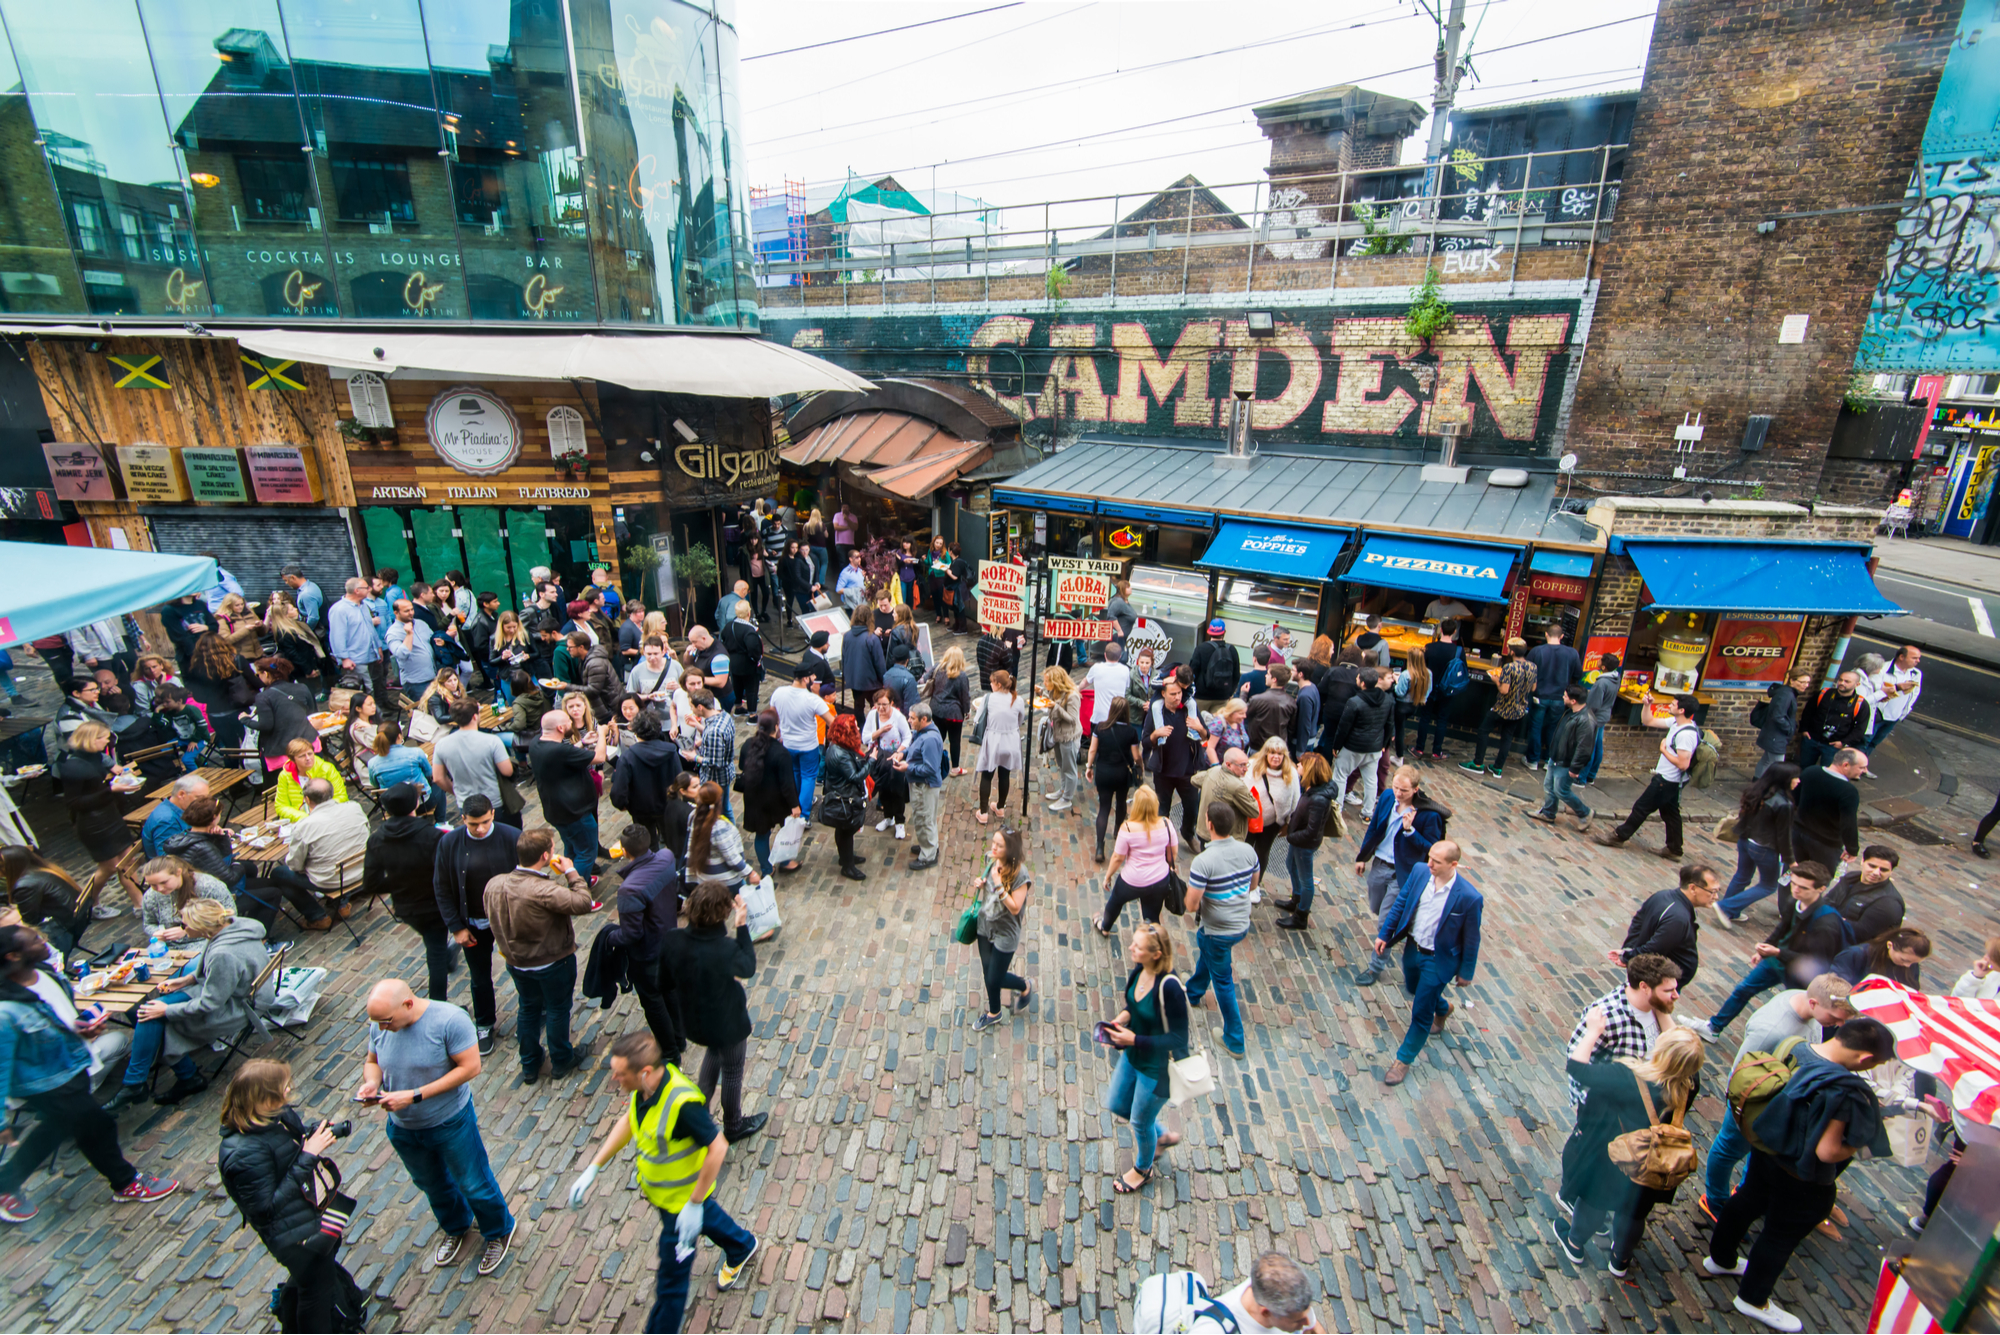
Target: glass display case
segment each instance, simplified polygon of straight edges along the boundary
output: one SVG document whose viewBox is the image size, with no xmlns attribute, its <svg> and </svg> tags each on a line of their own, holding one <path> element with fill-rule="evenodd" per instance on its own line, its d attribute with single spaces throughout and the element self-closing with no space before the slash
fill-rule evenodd
<svg viewBox="0 0 2000 1335">
<path fill-rule="evenodd" d="M 1319 589 L 1307 586 L 1266 583 L 1239 577 L 1223 577 L 1218 596 L 1218 614 L 1226 622 L 1226 641 L 1248 651 L 1270 640 L 1274 625 L 1289 631 L 1295 646 L 1309 646 L 1316 632 L 1321 596 Z"/>
</svg>

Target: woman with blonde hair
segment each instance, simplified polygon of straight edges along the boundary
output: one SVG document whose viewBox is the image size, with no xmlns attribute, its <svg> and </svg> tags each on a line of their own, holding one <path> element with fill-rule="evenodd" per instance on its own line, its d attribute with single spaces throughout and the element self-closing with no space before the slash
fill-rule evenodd
<svg viewBox="0 0 2000 1335">
<path fill-rule="evenodd" d="M 316 697 L 327 682 L 323 669 L 328 655 L 323 641 L 304 621 L 290 599 L 274 596 L 267 609 L 265 624 L 274 639 L 276 655 L 289 661 L 294 667 L 293 680 L 303 685 Z"/>
<path fill-rule="evenodd" d="M 111 753 L 113 734 L 108 727 L 91 719 L 75 727 L 55 767 L 79 842 L 97 865 L 88 887 L 94 896 L 113 878 L 117 863 L 134 841 L 134 831 L 125 823 L 118 795 L 110 786 L 114 777 L 133 774 L 133 767 L 115 763 Z M 136 912 L 143 898 L 137 884 L 127 881 L 126 889 Z"/>
<path fill-rule="evenodd" d="M 252 658 L 259 656 L 263 626 L 259 617 L 249 609 L 247 602 L 240 594 L 230 593 L 223 598 L 216 612 L 217 632 L 239 654 Z"/>
<path fill-rule="evenodd" d="M 1593 1004 L 1566 1062 L 1569 1078 L 1586 1092 L 1575 1126 L 1562 1151 L 1562 1199 L 1574 1205 L 1568 1225 L 1553 1224 L 1558 1245 L 1573 1265 L 1585 1263 L 1585 1246 L 1609 1218 L 1612 1232 L 1607 1269 L 1622 1279 L 1630 1267 L 1650 1210 L 1673 1200 L 1675 1190 L 1643 1187 L 1631 1180 L 1609 1157 L 1608 1148 L 1616 1137 L 1655 1124 L 1682 1121 L 1698 1090 L 1705 1049 L 1693 1028 L 1673 1025 L 1669 1014 L 1659 1014 L 1662 1030 L 1649 1057 L 1593 1063 L 1592 1057 L 1611 1019 L 1607 1008 Z M 1657 955 L 1636 955 L 1628 964 L 1628 978 L 1651 983 L 1658 998 L 1660 988 L 1679 977 L 1679 967 Z"/>
<path fill-rule="evenodd" d="M 945 744 L 953 777 L 966 773 L 961 764 L 960 745 L 965 720 L 972 710 L 971 687 L 963 651 L 955 646 L 945 650 L 928 677 L 928 701 L 932 707 L 933 719 Z"/>
<path fill-rule="evenodd" d="M 1094 925 L 1101 936 L 1113 936 L 1124 904 L 1137 900 L 1146 923 L 1158 923 L 1175 868 L 1176 843 L 1173 827 L 1160 816 L 1157 794 L 1150 785 L 1141 785 L 1130 800 L 1129 818 L 1120 825 L 1102 883 L 1107 901 Z"/>
<path fill-rule="evenodd" d="M 292 822 L 303 818 L 306 810 L 302 784 L 309 778 L 324 778 L 333 789 L 334 801 L 348 801 L 345 780 L 336 766 L 324 756 L 314 752 L 310 744 L 295 738 L 289 745 L 278 769 L 278 779 L 273 802 L 273 814 L 281 821 Z M 380 756 L 392 745 L 397 733 L 396 724 L 386 721 L 378 728 L 373 747 Z"/>
<path fill-rule="evenodd" d="M 1042 793 L 1053 813 L 1071 810 L 1079 786 L 1077 760 L 1082 731 L 1080 712 L 1080 695 L 1068 673 L 1059 666 L 1050 666 L 1042 674 L 1042 689 L 1049 702 L 1049 719 L 1059 780 L 1057 789 Z"/>
<path fill-rule="evenodd" d="M 322 1160 L 337 1140 L 329 1122 L 322 1120 L 310 1132 L 291 1104 L 293 1075 L 287 1063 L 255 1058 L 239 1068 L 225 1092 L 221 1109 L 222 1138 L 217 1163 L 226 1192 L 272 1255 L 288 1272 L 288 1281 L 279 1292 L 277 1304 L 282 1331 L 360 1330 L 365 1319 L 365 1296 L 331 1250 L 323 1250 L 306 1245 L 318 1233 L 319 1213 L 311 1194 L 331 1162 Z"/>
<path fill-rule="evenodd" d="M 1247 703 L 1241 696 L 1227 699 L 1213 715 L 1203 715 L 1203 721 L 1210 724 L 1206 746 L 1211 765 L 1218 764 L 1229 749 L 1250 750 L 1246 723 Z"/>
<path fill-rule="evenodd" d="M 671 645 L 666 615 L 661 611 L 653 610 L 646 613 L 642 621 L 642 640 L 657 636 L 668 649 L 671 657 Z"/>
<path fill-rule="evenodd" d="M 1154 921 L 1135 927 L 1127 952 L 1132 965 L 1125 986 L 1125 1009 L 1104 1027 L 1104 1041 L 1121 1052 L 1106 1107 L 1114 1117 L 1130 1122 L 1135 1140 L 1134 1167 L 1113 1181 L 1114 1192 L 1129 1194 L 1144 1189 L 1152 1179 L 1156 1150 L 1180 1143 L 1179 1134 L 1162 1134 L 1157 1122 L 1170 1093 L 1169 1062 L 1188 1053 L 1189 1008 L 1183 984 L 1173 972 L 1175 951 L 1169 932 Z"/>
<path fill-rule="evenodd" d="M 138 657 L 131 681 L 131 693 L 135 705 L 141 714 L 151 713 L 158 689 L 167 685 L 184 685 L 171 663 L 163 655 L 147 654 Z"/>
<path fill-rule="evenodd" d="M 440 723 L 449 723 L 453 707 L 468 697 L 461 679 L 455 669 L 446 668 L 439 671 L 417 701 L 419 709 L 428 713 Z"/>
<path fill-rule="evenodd" d="M 1430 675 L 1421 653 L 1411 653 L 1407 659 L 1405 668 L 1395 675 L 1393 685 L 1394 712 L 1393 725 L 1393 746 L 1397 765 L 1403 764 L 1406 722 L 1421 711 L 1428 701 L 1430 689 Z"/>
<path fill-rule="evenodd" d="M 1250 771 L 1244 776 L 1260 809 L 1259 828 L 1247 833 L 1246 840 L 1258 855 L 1258 871 L 1252 889 L 1260 890 L 1272 846 L 1287 825 L 1300 800 L 1301 788 L 1299 772 L 1291 760 L 1284 737 L 1272 736 L 1253 754 Z"/>
</svg>

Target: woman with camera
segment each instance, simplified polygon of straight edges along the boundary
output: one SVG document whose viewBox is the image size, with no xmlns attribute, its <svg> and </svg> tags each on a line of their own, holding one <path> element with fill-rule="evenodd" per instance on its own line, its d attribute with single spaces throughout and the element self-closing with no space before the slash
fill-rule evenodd
<svg viewBox="0 0 2000 1335">
<path fill-rule="evenodd" d="M 289 1272 L 288 1282 L 280 1289 L 274 1306 L 284 1332 L 360 1331 L 366 1321 L 365 1296 L 334 1256 L 338 1241 L 321 1229 L 321 1208 L 314 1203 L 329 1175 L 320 1171 L 327 1151 L 344 1130 L 322 1121 L 310 1131 L 290 1104 L 293 1074 L 287 1063 L 252 1059 L 237 1071 L 225 1094 L 221 1111 L 222 1137 L 217 1163 L 226 1191 L 270 1252 Z"/>
</svg>

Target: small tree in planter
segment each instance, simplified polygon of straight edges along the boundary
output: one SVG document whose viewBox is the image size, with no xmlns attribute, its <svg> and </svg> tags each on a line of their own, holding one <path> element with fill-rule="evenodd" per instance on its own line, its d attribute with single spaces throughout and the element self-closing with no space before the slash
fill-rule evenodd
<svg viewBox="0 0 2000 1335">
<path fill-rule="evenodd" d="M 719 567 L 712 552 L 705 544 L 695 543 L 672 558 L 672 565 L 684 592 L 683 603 L 690 624 L 712 622 L 712 613 L 720 598 Z"/>
<path fill-rule="evenodd" d="M 662 563 L 659 551 L 649 543 L 635 543 L 621 552 L 620 565 L 622 576 L 623 592 L 627 598 L 636 598 L 642 603 L 653 602 L 651 573 Z"/>
</svg>

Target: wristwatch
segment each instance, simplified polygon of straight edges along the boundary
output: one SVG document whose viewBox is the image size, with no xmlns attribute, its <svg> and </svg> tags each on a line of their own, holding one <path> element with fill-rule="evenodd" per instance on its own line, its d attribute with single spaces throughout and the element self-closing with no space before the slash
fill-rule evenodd
<svg viewBox="0 0 2000 1335">
<path fill-rule="evenodd" d="M 413 1092 L 412 1103 L 413 1105 L 424 1101 L 425 1095 L 421 1090 Z"/>
</svg>

